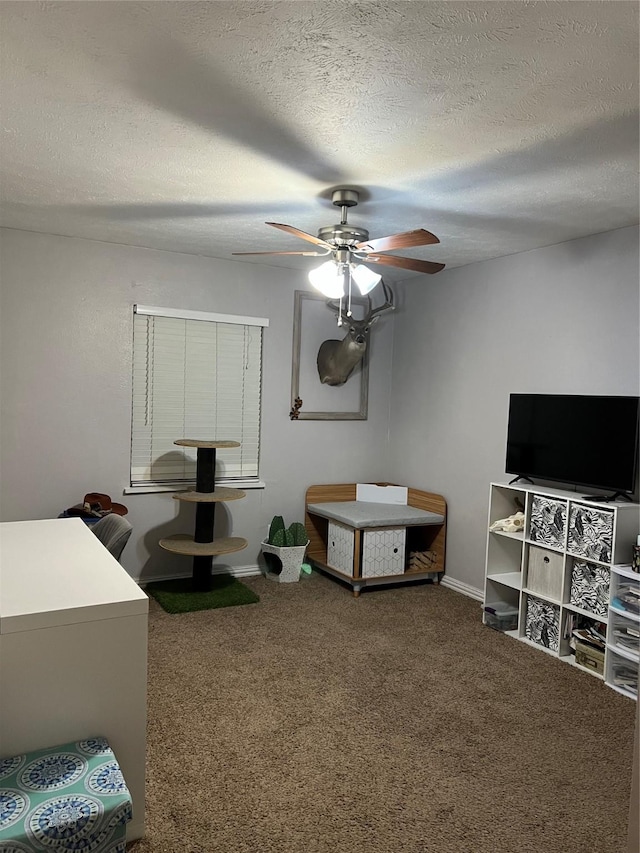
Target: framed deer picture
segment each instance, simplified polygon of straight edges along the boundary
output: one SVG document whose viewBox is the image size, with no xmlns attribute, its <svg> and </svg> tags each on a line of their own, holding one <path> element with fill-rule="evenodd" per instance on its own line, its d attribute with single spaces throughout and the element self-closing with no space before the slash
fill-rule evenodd
<svg viewBox="0 0 640 853">
<path fill-rule="evenodd" d="M 379 313 L 393 307 L 393 295 L 385 285 L 385 304 L 373 309 L 370 299 L 352 299 L 352 316 L 347 319 L 343 303 L 342 325 L 338 326 L 339 303 L 327 299 L 321 295 L 305 291 L 295 291 L 292 382 L 290 419 L 301 420 L 367 420 L 368 398 L 368 339 L 370 327 L 376 322 Z"/>
</svg>

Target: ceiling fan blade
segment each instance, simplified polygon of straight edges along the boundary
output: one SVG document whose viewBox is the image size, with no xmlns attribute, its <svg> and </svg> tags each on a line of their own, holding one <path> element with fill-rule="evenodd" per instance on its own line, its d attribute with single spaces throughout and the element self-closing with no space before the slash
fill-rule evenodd
<svg viewBox="0 0 640 853">
<path fill-rule="evenodd" d="M 367 257 L 364 261 L 366 263 L 373 263 L 402 268 L 424 273 L 433 274 L 438 272 L 444 268 L 445 264 L 388 255 L 375 254 Z"/>
<path fill-rule="evenodd" d="M 326 252 L 302 251 L 297 252 L 293 251 L 264 251 L 260 252 L 233 252 L 232 255 L 286 255 L 309 256 L 324 256 Z"/>
<path fill-rule="evenodd" d="M 266 224 L 277 228 L 320 246 L 332 250 L 336 247 L 323 240 L 300 230 L 292 226 L 273 222 L 267 222 Z"/>
<path fill-rule="evenodd" d="M 397 234 L 386 237 L 378 238 L 357 244 L 356 249 L 366 251 L 388 251 L 416 246 L 435 244 L 440 242 L 438 238 L 430 232 L 424 229 L 418 229 L 411 231 Z"/>
</svg>

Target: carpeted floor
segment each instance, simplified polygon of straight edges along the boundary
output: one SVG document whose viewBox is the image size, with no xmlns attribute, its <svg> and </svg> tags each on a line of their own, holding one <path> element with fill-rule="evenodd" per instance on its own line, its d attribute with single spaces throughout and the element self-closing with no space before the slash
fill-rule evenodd
<svg viewBox="0 0 640 853">
<path fill-rule="evenodd" d="M 596 679 L 481 625 L 479 603 L 439 586 L 423 585 L 365 592 L 357 600 L 340 584 L 315 573 L 298 584 L 279 585 L 258 577 L 245 581 L 261 596 L 260 604 L 178 615 L 167 615 L 153 599 L 150 604 L 147 836 L 127 849 L 134 853 L 591 853 L 619 853 L 625 849 L 635 705 Z"/>
</svg>

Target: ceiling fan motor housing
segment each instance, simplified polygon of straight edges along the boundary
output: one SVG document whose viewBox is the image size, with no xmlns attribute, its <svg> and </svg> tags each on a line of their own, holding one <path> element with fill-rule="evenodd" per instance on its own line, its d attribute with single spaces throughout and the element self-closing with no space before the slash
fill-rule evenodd
<svg viewBox="0 0 640 853">
<path fill-rule="evenodd" d="M 328 226 L 319 229 L 317 237 L 334 245 L 352 246 L 368 240 L 369 236 L 368 230 L 344 223 Z"/>
<path fill-rule="evenodd" d="M 346 221 L 347 209 L 357 205 L 359 200 L 359 191 L 352 189 L 340 188 L 333 191 L 332 196 L 332 203 L 342 209 L 342 221 L 338 224 L 321 228 L 318 232 L 318 238 L 339 247 L 350 247 L 369 239 L 369 232 L 365 229 L 350 225 Z"/>
<path fill-rule="evenodd" d="M 357 205 L 359 200 L 359 192 L 356 190 L 344 188 L 333 190 L 332 197 L 332 202 L 335 206 L 342 207 L 351 207 Z"/>
</svg>

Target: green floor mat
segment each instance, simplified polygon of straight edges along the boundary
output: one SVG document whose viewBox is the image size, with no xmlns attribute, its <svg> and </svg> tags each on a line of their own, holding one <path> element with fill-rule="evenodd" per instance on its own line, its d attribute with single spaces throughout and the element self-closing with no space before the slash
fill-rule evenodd
<svg viewBox="0 0 640 853">
<path fill-rule="evenodd" d="M 214 575 L 212 589 L 205 592 L 192 591 L 192 578 L 186 578 L 175 580 L 154 582 L 147 584 L 145 591 L 151 596 L 156 599 L 165 611 L 173 614 L 241 605 L 259 602 L 259 596 L 237 579 L 229 575 Z"/>
</svg>

